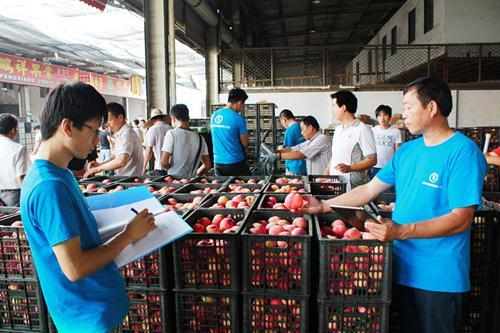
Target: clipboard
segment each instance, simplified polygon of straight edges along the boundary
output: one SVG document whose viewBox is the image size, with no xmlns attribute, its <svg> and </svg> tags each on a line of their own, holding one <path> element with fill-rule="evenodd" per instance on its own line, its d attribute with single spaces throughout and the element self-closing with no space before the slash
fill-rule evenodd
<svg viewBox="0 0 500 333">
<path fill-rule="evenodd" d="M 364 224 L 367 219 L 377 220 L 378 211 L 374 209 L 372 205 L 368 204 L 361 207 L 350 206 L 336 205 L 330 205 L 330 208 L 342 218 L 345 222 L 361 231 L 365 230 L 364 229 Z"/>
</svg>

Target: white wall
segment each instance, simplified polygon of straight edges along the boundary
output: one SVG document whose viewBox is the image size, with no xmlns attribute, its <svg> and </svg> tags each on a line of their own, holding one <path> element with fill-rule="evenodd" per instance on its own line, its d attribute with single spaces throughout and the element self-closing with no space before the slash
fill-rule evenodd
<svg viewBox="0 0 500 333">
<path fill-rule="evenodd" d="M 28 86 L 24 86 L 26 99 L 26 112 L 32 113 L 32 121 L 40 123 L 40 116 L 42 112 L 45 102 L 45 98 L 40 97 L 40 87 Z"/>
<path fill-rule="evenodd" d="M 445 19 L 445 35 L 444 39 L 446 43 L 477 43 L 500 42 L 499 34 L 500 28 L 500 1 L 496 0 L 446 0 Z"/>
<path fill-rule="evenodd" d="M 452 90 L 453 110 L 448 118 L 451 127 L 500 126 L 500 90 Z M 330 95 L 333 91 L 307 92 L 285 92 L 259 93 L 247 91 L 249 96 L 248 103 L 254 103 L 264 99 L 269 102 L 274 102 L 278 107 L 278 112 L 286 108 L 290 109 L 297 115 L 312 115 L 317 119 L 321 127 L 325 128 L 332 123 L 333 119 L 331 112 L 331 102 Z M 374 118 L 374 109 L 381 104 L 392 106 L 393 114 L 402 112 L 402 91 L 386 91 L 368 92 L 354 92 L 358 99 L 358 114 L 367 114 Z M 227 94 L 220 94 L 219 102 L 227 101 Z"/>
<path fill-rule="evenodd" d="M 458 117 L 458 123 L 459 127 L 473 127 L 496 126 L 500 126 L 500 91 L 486 90 L 463 90 L 458 92 L 458 106 L 459 110 Z"/>
<path fill-rule="evenodd" d="M 146 108 L 145 101 L 140 99 L 128 98 L 127 99 L 127 106 L 126 108 L 128 121 L 130 122 L 135 119 L 138 118 L 144 118 L 146 121 Z M 165 110 L 161 110 L 164 112 L 165 114 Z"/>
</svg>

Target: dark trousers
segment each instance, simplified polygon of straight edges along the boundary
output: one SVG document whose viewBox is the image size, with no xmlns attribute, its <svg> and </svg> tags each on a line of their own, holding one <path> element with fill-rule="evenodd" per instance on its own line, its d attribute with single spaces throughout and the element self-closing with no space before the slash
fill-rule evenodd
<svg viewBox="0 0 500 333">
<path fill-rule="evenodd" d="M 374 178 L 377 173 L 381 170 L 381 168 L 377 168 L 373 167 L 368 170 L 368 175 L 370 180 Z"/>
<path fill-rule="evenodd" d="M 434 292 L 393 284 L 393 301 L 391 305 L 391 311 L 399 312 L 399 319 L 402 333 L 454 333 L 459 332 L 460 326 L 462 307 L 463 293 Z"/>
<path fill-rule="evenodd" d="M 224 164 L 216 163 L 215 166 L 215 174 L 218 176 L 241 176 L 250 175 L 250 172 L 249 167 L 246 160 L 245 160 L 240 161 L 240 162 L 232 164 Z"/>
<path fill-rule="evenodd" d="M 168 174 L 167 170 L 155 170 L 157 169 L 150 171 L 146 173 L 149 176 L 164 176 L 168 175 Z"/>
</svg>

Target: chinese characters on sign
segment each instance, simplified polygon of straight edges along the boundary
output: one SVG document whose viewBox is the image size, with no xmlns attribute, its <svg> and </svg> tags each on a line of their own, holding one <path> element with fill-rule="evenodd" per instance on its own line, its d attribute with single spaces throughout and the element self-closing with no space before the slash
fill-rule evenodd
<svg viewBox="0 0 500 333">
<path fill-rule="evenodd" d="M 129 80 L 118 79 L 108 76 L 66 67 L 58 66 L 0 53 L 0 82 L 31 85 L 35 86 L 52 88 L 61 83 L 69 81 L 80 81 L 88 83 L 94 86 L 100 93 L 124 97 L 143 97 L 142 78 L 134 76 Z"/>
</svg>

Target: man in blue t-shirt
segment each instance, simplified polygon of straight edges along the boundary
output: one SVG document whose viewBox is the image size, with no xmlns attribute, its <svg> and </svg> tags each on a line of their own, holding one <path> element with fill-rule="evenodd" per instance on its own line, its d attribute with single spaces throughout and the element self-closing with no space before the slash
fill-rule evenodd
<svg viewBox="0 0 500 333">
<path fill-rule="evenodd" d="M 302 136 L 301 131 L 300 124 L 296 121 L 295 117 L 291 111 L 287 109 L 285 109 L 280 113 L 279 117 L 281 125 L 285 128 L 283 147 L 293 147 L 301 143 L 305 142 L 305 138 Z M 306 159 L 298 159 L 296 160 L 285 160 L 285 165 L 287 174 L 296 175 L 307 175 L 306 164 Z"/>
<path fill-rule="evenodd" d="M 428 77 L 416 80 L 405 87 L 403 103 L 405 123 L 411 134 L 422 134 L 421 138 L 403 144 L 393 157 L 372 181 L 336 198 L 326 201 L 310 198 L 305 213 L 330 212 L 330 204 L 360 206 L 374 199 L 385 190 L 395 185 L 397 196 L 392 220 L 379 217 L 377 221 L 365 222 L 365 229 L 382 241 L 393 241 L 394 272 L 393 305 L 400 313 L 403 332 L 458 332 L 460 325 L 462 294 L 470 290 L 469 272 L 470 266 L 470 230 L 475 210 L 481 206 L 481 192 L 487 168 L 485 159 L 474 142 L 449 127 L 447 118 L 452 109 L 452 98 L 448 84 L 437 78 Z"/>
<path fill-rule="evenodd" d="M 99 127 L 108 114 L 105 100 L 92 86 L 79 82 L 62 84 L 53 89 L 48 96 L 41 117 L 42 144 L 38 152 L 38 157 L 22 183 L 21 216 L 48 309 L 59 332 L 108 332 L 118 326 L 127 314 L 129 305 L 125 289 L 125 283 L 113 260 L 125 247 L 143 238 L 154 226 L 154 216 L 145 210 L 141 211 L 124 229 L 108 242 L 101 244 L 96 222 L 85 200 L 71 171 L 66 168 L 73 157 L 83 159 L 94 150 L 99 141 Z"/>
<path fill-rule="evenodd" d="M 212 137 L 214 158 L 215 170 L 216 175 L 221 176 L 249 175 L 249 169 L 246 158 L 245 152 L 248 148 L 249 142 L 249 137 L 245 120 L 239 113 L 243 112 L 245 101 L 249 98 L 243 89 L 238 88 L 234 88 L 229 91 L 228 102 L 225 108 L 221 108 L 212 114 L 210 122 Z"/>
</svg>

